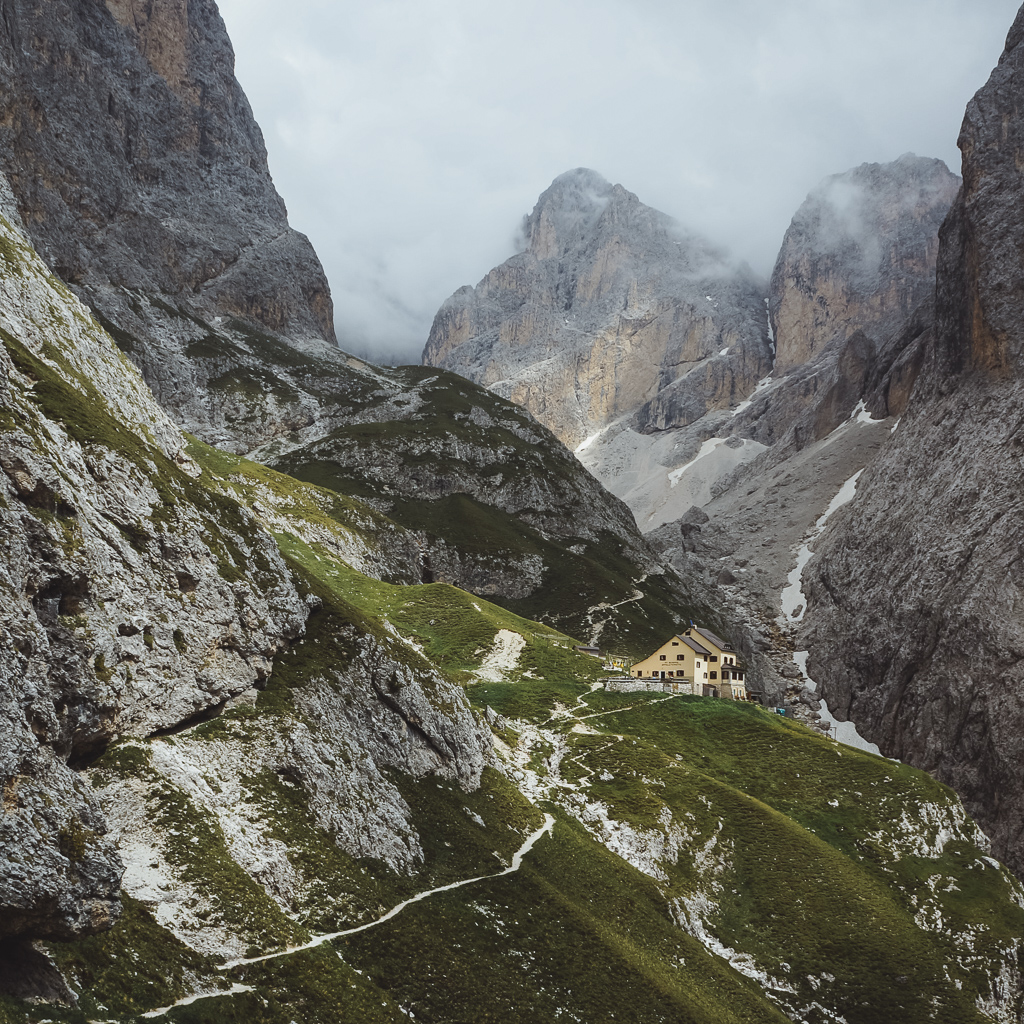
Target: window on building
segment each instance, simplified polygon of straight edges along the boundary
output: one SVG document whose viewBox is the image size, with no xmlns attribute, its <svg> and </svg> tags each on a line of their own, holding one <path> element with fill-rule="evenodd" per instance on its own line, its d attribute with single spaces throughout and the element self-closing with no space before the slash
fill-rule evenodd
<svg viewBox="0 0 1024 1024">
<path fill-rule="evenodd" d="M 681 654 L 676 655 L 677 661 L 681 661 L 685 660 L 685 655 Z"/>
<path fill-rule="evenodd" d="M 710 678 L 713 679 L 717 679 L 718 675 L 717 671 L 712 671 L 710 674 Z"/>
<path fill-rule="evenodd" d="M 718 660 L 718 656 L 714 655 L 710 655 L 709 657 L 709 661 L 712 662 L 717 662 Z"/>
<path fill-rule="evenodd" d="M 680 644 L 676 641 L 672 641 L 672 646 L 677 646 Z"/>
<path fill-rule="evenodd" d="M 660 655 L 660 660 L 666 660 L 667 656 L 665 655 Z"/>
</svg>

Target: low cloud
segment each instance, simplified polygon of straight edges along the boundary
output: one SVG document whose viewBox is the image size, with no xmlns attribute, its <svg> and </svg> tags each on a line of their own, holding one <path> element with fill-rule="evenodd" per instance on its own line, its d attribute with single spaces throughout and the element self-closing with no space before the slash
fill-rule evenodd
<svg viewBox="0 0 1024 1024">
<path fill-rule="evenodd" d="M 820 179 L 866 161 L 890 161 L 908 150 L 942 159 L 959 171 L 955 142 L 965 105 L 996 63 L 1017 8 L 1017 0 L 905 0 L 896 6 L 881 0 L 803 0 L 667 3 L 662 0 L 527 0 L 515 5 L 484 5 L 468 0 L 383 0 L 375 5 L 316 0 L 220 0 L 237 55 L 237 70 L 266 136 L 272 170 L 295 226 L 310 235 L 331 280 L 339 335 L 345 347 L 380 357 L 417 361 L 434 313 L 445 298 L 515 252 L 521 220 L 555 176 L 573 167 L 590 166 L 767 275 L 791 216 Z"/>
</svg>

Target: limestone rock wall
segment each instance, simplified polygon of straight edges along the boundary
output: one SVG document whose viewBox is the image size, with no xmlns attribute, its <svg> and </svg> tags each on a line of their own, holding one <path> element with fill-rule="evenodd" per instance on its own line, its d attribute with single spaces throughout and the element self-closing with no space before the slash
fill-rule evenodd
<svg viewBox="0 0 1024 1024">
<path fill-rule="evenodd" d="M 34 244 L 59 275 L 101 306 L 116 299 L 107 293 L 123 288 L 180 297 L 201 311 L 238 314 L 297 338 L 334 339 L 329 289 L 309 241 L 288 227 L 285 208 L 270 179 L 262 137 L 233 73 L 233 52 L 214 0 L 177 0 L 158 4 L 127 0 L 79 3 L 62 0 L 45 4 L 6 0 L 0 25 L 0 76 L 3 82 L 2 160 Z"/>
<path fill-rule="evenodd" d="M 917 157 L 909 153 L 888 164 L 866 164 L 824 180 L 799 208 L 785 236 L 772 276 L 769 307 L 777 346 L 775 373 L 780 375 L 809 362 L 835 340 L 844 340 L 859 329 L 878 344 L 898 329 L 919 305 L 931 299 L 940 225 L 956 195 L 960 181 L 940 160 Z"/>
<path fill-rule="evenodd" d="M 658 430 L 663 422 L 738 403 L 771 366 L 762 288 L 750 272 L 729 265 L 724 255 L 618 185 L 611 185 L 594 171 L 578 169 L 559 176 L 543 194 L 523 225 L 523 251 L 491 272 L 474 288 L 462 287 L 438 311 L 423 355 L 424 363 L 454 370 L 527 408 L 571 448 L 613 420 L 665 395 L 647 419 Z"/>
<path fill-rule="evenodd" d="M 1024 802 L 1019 781 L 1024 767 L 1021 690 L 1024 638 L 1019 611 L 1024 587 L 1021 571 L 1024 518 L 1020 497 L 1021 455 L 1024 445 L 1019 409 L 1024 398 L 1024 340 L 1019 280 L 1024 259 L 1024 226 L 1019 163 L 1024 140 L 1024 10 L 1014 23 L 998 66 L 968 106 L 959 141 L 963 157 L 964 187 L 942 229 L 938 268 L 935 337 L 899 428 L 860 482 L 857 497 L 805 573 L 810 612 L 811 669 L 832 705 L 844 710 L 884 752 L 928 769 L 961 792 L 970 811 L 994 839 L 994 849 L 1019 871 L 1023 870 Z"/>
<path fill-rule="evenodd" d="M 214 0 L 109 0 L 59 0 L 44 4 L 6 0 L 0 6 L 0 172 L 6 173 L 29 237 L 47 264 L 97 314 L 178 424 L 207 440 L 243 451 L 276 435 L 310 425 L 323 403 L 293 378 L 305 352 L 329 361 L 344 390 L 345 359 L 338 359 L 330 293 L 322 267 L 307 238 L 289 228 L 285 206 L 271 180 L 262 135 L 234 74 L 234 55 Z"/>
<path fill-rule="evenodd" d="M 0 217 L 0 863 L 0 936 L 69 938 L 106 928 L 117 918 L 122 864 L 92 789 L 78 773 L 114 744 L 186 727 L 267 686 L 275 661 L 303 635 L 322 601 L 300 585 L 268 530 L 226 482 L 214 489 L 135 368 L 69 291 L 47 270 L 14 223 Z M 347 659 L 310 678 L 291 732 L 272 734 L 281 751 L 263 754 L 301 778 L 315 818 L 351 850 L 406 863 L 407 809 L 397 789 L 381 772 L 391 767 L 415 776 L 433 771 L 470 789 L 479 783 L 486 745 L 463 694 L 430 669 L 413 670 L 373 633 L 342 619 L 349 636 Z M 390 523 L 384 527 L 385 548 L 372 541 L 373 515 L 355 508 L 351 519 L 364 523 L 359 534 L 334 523 L 335 545 L 369 571 L 400 578 L 407 574 L 410 542 Z M 295 517 L 296 499 L 279 488 L 261 493 L 263 514 L 272 522 Z M 333 522 L 316 509 L 311 513 L 323 532 Z M 320 725 L 312 737 L 305 718 Z"/>
</svg>

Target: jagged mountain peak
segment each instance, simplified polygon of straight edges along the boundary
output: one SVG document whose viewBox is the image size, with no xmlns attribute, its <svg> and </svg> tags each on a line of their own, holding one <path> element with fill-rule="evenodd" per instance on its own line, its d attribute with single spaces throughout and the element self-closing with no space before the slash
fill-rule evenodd
<svg viewBox="0 0 1024 1024">
<path fill-rule="evenodd" d="M 577 251 L 595 248 L 614 236 L 632 245 L 642 245 L 648 260 L 682 267 L 693 273 L 709 272 L 717 265 L 725 273 L 732 272 L 726 252 L 666 214 L 647 205 L 621 184 L 612 184 L 596 171 L 581 167 L 563 173 L 541 194 L 532 212 L 523 219 L 522 248 L 539 259 L 563 259 Z"/>
<path fill-rule="evenodd" d="M 660 423 L 667 417 L 697 417 L 710 406 L 728 405 L 754 386 L 771 365 L 761 285 L 745 267 L 733 267 L 720 249 L 594 171 L 579 167 L 556 178 L 524 221 L 524 250 L 487 274 L 475 288 L 460 288 L 438 311 L 423 355 L 424 363 L 452 369 L 525 406 L 572 448 L 619 417 L 653 401 L 672 385 L 671 410 L 662 403 L 644 422 Z"/>
<path fill-rule="evenodd" d="M 867 163 L 824 179 L 799 207 L 785 236 L 772 274 L 770 311 L 778 345 L 777 372 L 788 371 L 811 360 L 832 342 L 860 328 L 877 338 L 894 334 L 922 302 L 930 301 L 939 228 L 958 191 L 961 182 L 941 160 L 906 154 L 889 163 Z"/>
<path fill-rule="evenodd" d="M 926 219 L 936 206 L 948 208 L 959 186 L 959 180 L 940 159 L 920 157 L 907 153 L 888 163 L 864 163 L 845 172 L 829 176 L 813 189 L 795 215 L 788 236 L 790 240 L 798 238 L 811 250 L 821 253 L 839 251 L 845 246 L 856 245 L 865 257 L 863 271 L 866 277 L 877 273 L 879 252 L 872 246 L 884 224 L 899 218 Z"/>
</svg>

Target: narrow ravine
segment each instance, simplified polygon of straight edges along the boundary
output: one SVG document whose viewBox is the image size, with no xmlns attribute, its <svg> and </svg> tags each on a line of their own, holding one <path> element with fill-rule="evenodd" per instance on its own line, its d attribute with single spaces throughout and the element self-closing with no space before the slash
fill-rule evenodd
<svg viewBox="0 0 1024 1024">
<path fill-rule="evenodd" d="M 864 470 L 860 470 L 847 480 L 829 504 L 826 510 L 817 520 L 811 533 L 798 550 L 796 566 L 789 574 L 787 584 L 781 595 L 782 623 L 784 629 L 803 620 L 806 610 L 806 600 L 802 587 L 803 572 L 812 555 L 811 546 L 823 533 L 831 517 L 837 510 L 850 502 L 855 496 L 857 483 Z M 822 717 L 830 722 L 836 739 L 844 744 L 876 754 L 881 753 L 878 747 L 861 736 L 853 722 L 837 720 L 829 708 L 817 684 L 807 673 L 808 651 L 795 651 L 792 658 L 804 681 L 814 692 L 821 704 Z"/>
</svg>

